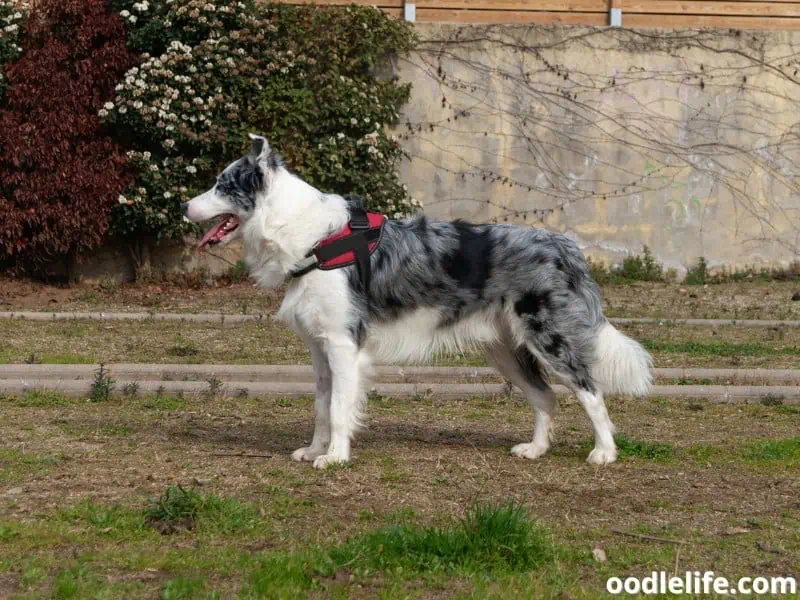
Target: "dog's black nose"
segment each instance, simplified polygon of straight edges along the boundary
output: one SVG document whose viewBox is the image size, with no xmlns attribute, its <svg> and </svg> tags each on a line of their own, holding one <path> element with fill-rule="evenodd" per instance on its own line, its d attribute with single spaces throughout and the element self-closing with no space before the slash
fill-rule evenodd
<svg viewBox="0 0 800 600">
<path fill-rule="evenodd" d="M 181 209 L 184 215 L 186 215 L 188 211 L 189 205 L 188 201 L 187 203 L 182 203 L 181 205 Z"/>
</svg>

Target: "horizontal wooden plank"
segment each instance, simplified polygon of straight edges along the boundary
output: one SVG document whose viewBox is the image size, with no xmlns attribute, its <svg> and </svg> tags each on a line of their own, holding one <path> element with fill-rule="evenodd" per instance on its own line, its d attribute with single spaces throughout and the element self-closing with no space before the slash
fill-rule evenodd
<svg viewBox="0 0 800 600">
<path fill-rule="evenodd" d="M 730 1 L 716 1 L 712 0 L 692 1 L 652 0 L 622 0 L 619 4 L 624 13 L 663 14 L 703 15 L 744 16 L 767 17 L 800 17 L 800 2 L 796 2 Z"/>
<path fill-rule="evenodd" d="M 674 1 L 670 0 L 611 0 L 623 8 L 622 26 L 632 28 L 703 28 L 800 30 L 800 1 L 778 0 L 774 2 L 719 0 Z M 608 6 L 609 0 L 577 0 L 534 2 L 526 0 L 417 0 L 416 21 L 465 24 L 550 24 L 608 26 L 607 8 L 601 11 L 596 8 L 600 3 Z M 394 18 L 403 18 L 403 0 L 275 0 L 292 4 L 312 4 L 338 6 L 353 4 L 376 6 Z M 540 10 L 541 7 L 565 6 L 570 2 L 589 10 L 574 11 Z M 535 10 L 502 9 L 515 6 L 535 6 Z M 699 12 L 677 14 L 676 8 L 682 11 L 692 10 Z M 740 14 L 726 14 L 731 10 L 738 10 Z M 766 8 L 770 13 L 758 13 Z M 493 6 L 490 10 L 479 6 Z M 751 5 L 743 8 L 737 5 Z"/>
<path fill-rule="evenodd" d="M 604 13 L 556 12 L 519 11 L 497 10 L 461 10 L 439 9 L 422 9 L 418 7 L 416 11 L 416 21 L 421 22 L 430 22 L 476 24 L 553 24 L 576 25 L 593 25 L 600 26 L 608 24 L 608 15 Z"/>
<path fill-rule="evenodd" d="M 752 17 L 718 16 L 667 15 L 637 14 L 623 13 L 622 26 L 629 28 L 712 28 L 735 29 L 757 29 L 800 30 L 800 18 L 774 18 Z"/>
<path fill-rule="evenodd" d="M 354 4 L 364 6 L 372 6 L 380 8 L 397 8 L 402 9 L 405 0 L 261 0 L 265 3 L 278 3 L 298 5 L 310 5 L 312 4 L 322 6 L 345 6 Z"/>
<path fill-rule="evenodd" d="M 607 12 L 609 8 L 609 0 L 545 0 L 541 1 L 531 0 L 416 0 L 416 9 L 453 9 L 534 11 L 545 12 Z"/>
</svg>

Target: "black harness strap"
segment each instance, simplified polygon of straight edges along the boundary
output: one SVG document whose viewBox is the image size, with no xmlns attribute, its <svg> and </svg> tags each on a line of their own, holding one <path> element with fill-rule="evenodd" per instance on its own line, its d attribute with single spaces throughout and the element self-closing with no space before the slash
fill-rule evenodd
<svg viewBox="0 0 800 600">
<path fill-rule="evenodd" d="M 380 236 L 381 230 L 370 231 L 368 218 L 365 210 L 360 207 L 352 207 L 350 213 L 350 223 L 351 235 L 321 247 L 317 251 L 317 257 L 322 260 L 328 260 L 325 255 L 333 258 L 346 251 L 353 251 L 363 292 L 368 296 L 371 279 L 369 242 Z M 338 245 L 340 251 L 327 255 L 331 248 L 335 249 Z M 341 249 L 342 245 L 346 247 Z"/>
</svg>

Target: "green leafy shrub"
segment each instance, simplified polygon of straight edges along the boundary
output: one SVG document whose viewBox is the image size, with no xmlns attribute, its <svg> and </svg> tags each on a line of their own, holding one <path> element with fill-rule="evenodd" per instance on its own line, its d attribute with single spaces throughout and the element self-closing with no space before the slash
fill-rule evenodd
<svg viewBox="0 0 800 600">
<path fill-rule="evenodd" d="M 707 263 L 704 257 L 699 257 L 696 264 L 693 267 L 689 268 L 686 276 L 683 282 L 688 285 L 703 285 L 706 283 L 709 276 Z"/>
<path fill-rule="evenodd" d="M 627 257 L 623 260 L 622 268 L 619 273 L 622 278 L 631 281 L 663 281 L 664 277 L 662 266 L 656 261 L 648 246 L 644 246 L 643 255 Z"/>
<path fill-rule="evenodd" d="M 235 283 L 240 283 L 246 280 L 248 275 L 247 267 L 243 259 L 240 259 L 228 269 L 227 276 L 230 282 Z"/>
<path fill-rule="evenodd" d="M 327 9 L 217 0 L 112 0 L 113 6 L 127 22 L 129 48 L 142 52 L 143 62 L 125 75 L 112 106 L 99 112 L 119 140 L 132 150 L 127 155 L 137 174 L 135 183 L 121 196 L 113 214 L 113 232 L 126 236 L 180 237 L 196 228 L 185 220 L 178 205 L 209 186 L 222 167 L 245 152 L 249 130 L 263 134 L 284 154 L 290 167 L 312 184 L 327 191 L 361 193 L 370 207 L 396 216 L 410 212 L 414 204 L 395 172 L 403 153 L 397 141 L 386 133 L 385 126 L 394 122 L 411 89 L 393 79 L 378 79 L 376 69 L 389 57 L 409 51 L 413 38 L 407 24 L 392 20 L 376 9 L 361 7 Z"/>
<path fill-rule="evenodd" d="M 28 2 L 13 2 L 6 0 L 0 0 L 0 98 L 1 100 L 7 86 L 6 78 L 3 72 L 3 66 L 17 59 L 22 51 L 19 40 L 29 8 Z"/>
<path fill-rule="evenodd" d="M 623 261 L 621 268 L 607 267 L 604 263 L 592 261 L 591 257 L 587 259 L 590 273 L 595 281 L 601 285 L 626 283 L 634 281 L 667 281 L 676 278 L 673 270 L 665 274 L 661 264 L 656 261 L 649 247 L 644 246 L 642 255 L 627 257 Z"/>
<path fill-rule="evenodd" d="M 93 402 L 105 402 L 110 400 L 115 385 L 115 381 L 111 376 L 109 371 L 106 367 L 104 363 L 100 363 L 98 370 L 95 372 L 95 376 L 90 388 L 89 399 Z"/>
</svg>

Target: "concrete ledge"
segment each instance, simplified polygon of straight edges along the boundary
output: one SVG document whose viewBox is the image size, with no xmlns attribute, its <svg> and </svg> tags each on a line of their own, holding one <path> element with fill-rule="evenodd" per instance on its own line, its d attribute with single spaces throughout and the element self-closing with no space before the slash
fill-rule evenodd
<svg viewBox="0 0 800 600">
<path fill-rule="evenodd" d="M 233 325 L 252 322 L 260 322 L 267 319 L 267 316 L 261 314 L 251 315 L 241 315 L 206 313 L 158 313 L 136 312 L 30 312 L 23 311 L 17 312 L 7 312 L 0 312 L 0 319 L 15 319 L 37 321 L 84 320 L 107 321 L 175 321 L 191 323 L 212 323 L 222 325 Z"/>
<path fill-rule="evenodd" d="M 244 323 L 270 321 L 270 315 L 259 314 L 253 315 L 243 315 L 216 313 L 159 313 L 137 312 L 42 312 L 20 311 L 0 311 L 0 319 L 18 319 L 36 321 L 79 320 L 118 321 L 179 321 L 191 323 L 215 323 L 221 325 L 235 325 Z M 703 327 L 736 326 L 742 327 L 771 328 L 777 327 L 794 328 L 800 327 L 800 321 L 716 319 L 670 319 L 648 318 L 610 318 L 611 322 L 618 325 L 641 324 L 668 325 L 683 325 Z"/>
<path fill-rule="evenodd" d="M 206 381 L 213 377 L 223 381 L 250 382 L 278 382 L 293 383 L 314 381 L 311 365 L 146 364 L 119 364 L 107 365 L 112 377 L 129 380 L 192 381 Z M 714 382 L 723 382 L 728 385 L 745 383 L 778 384 L 800 383 L 800 370 L 778 369 L 711 369 L 689 368 L 661 368 L 652 370 L 657 380 L 710 380 Z M 375 381 L 386 383 L 490 382 L 500 382 L 500 376 L 494 369 L 487 367 L 431 367 L 409 366 L 380 366 L 375 368 Z M 32 379 L 91 380 L 100 365 L 12 364 L 0 366 L 0 379 Z"/>
<path fill-rule="evenodd" d="M 681 325 L 705 327 L 734 326 L 743 327 L 766 328 L 784 327 L 787 328 L 796 328 L 800 327 L 800 321 L 763 320 L 711 319 L 683 319 L 639 318 L 610 318 L 611 322 L 618 325 L 643 324 L 670 325 Z"/>
<path fill-rule="evenodd" d="M 768 398 L 775 398 L 786 404 L 800 404 L 800 387 L 780 386 L 671 386 L 654 386 L 651 396 L 681 399 L 702 399 L 715 403 L 741 403 L 760 402 Z M 378 383 L 372 388 L 375 393 L 389 397 L 415 397 L 432 395 L 442 399 L 461 398 L 476 396 L 507 396 L 510 390 L 505 384 L 487 383 Z M 86 380 L 40 379 L 0 379 L 0 394 L 18 395 L 33 391 L 53 391 L 72 396 L 87 396 L 91 383 Z M 220 393 L 231 395 L 244 394 L 251 396 L 313 396 L 315 384 L 308 382 L 229 382 L 223 385 Z M 159 392 L 170 393 L 201 394 L 209 390 L 208 383 L 193 381 L 146 381 L 135 381 L 140 394 Z M 133 380 L 118 379 L 114 391 L 119 392 Z M 566 387 L 558 385 L 553 388 L 560 397 L 570 394 Z M 519 390 L 513 389 L 510 393 L 516 397 L 520 396 Z"/>
</svg>

